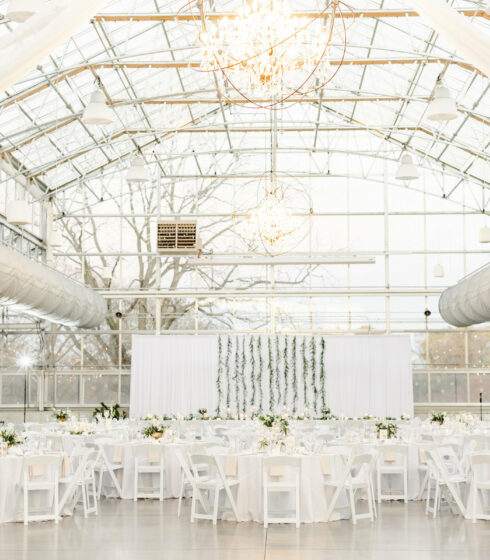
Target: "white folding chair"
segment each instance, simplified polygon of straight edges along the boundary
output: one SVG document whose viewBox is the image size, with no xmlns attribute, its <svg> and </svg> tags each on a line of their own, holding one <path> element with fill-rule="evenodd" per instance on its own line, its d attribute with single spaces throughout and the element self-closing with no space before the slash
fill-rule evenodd
<svg viewBox="0 0 490 560">
<path fill-rule="evenodd" d="M 490 520 L 489 502 L 487 493 L 490 493 L 490 452 L 485 453 L 469 455 L 469 460 L 471 468 L 471 483 L 470 487 L 471 503 L 471 518 L 474 524 L 478 519 Z M 479 500 L 481 507 L 481 512 L 477 513 L 477 503 Z"/>
<path fill-rule="evenodd" d="M 97 496 L 99 500 L 102 495 L 104 474 L 108 473 L 113 482 L 119 497 L 122 498 L 122 492 L 121 487 L 116 475 L 117 471 L 123 469 L 122 463 L 117 461 L 110 461 L 105 450 L 105 444 L 115 445 L 113 440 L 98 439 L 92 444 L 87 443 L 86 446 L 91 447 L 95 446 L 95 449 L 99 450 L 100 454 L 99 459 L 95 467 L 95 471 L 99 478 Z"/>
<path fill-rule="evenodd" d="M 72 497 L 72 509 L 75 510 L 81 496 L 84 514 L 84 518 L 91 514 L 98 515 L 97 490 L 95 476 L 95 466 L 99 460 L 100 452 L 97 450 L 86 448 L 78 455 L 79 463 L 73 474 L 64 476 L 60 478 L 60 483 L 67 485 L 60 503 L 60 512 L 62 512 L 64 506 L 68 500 Z"/>
<path fill-rule="evenodd" d="M 379 504 L 383 500 L 390 500 L 403 498 L 404 502 L 408 503 L 408 446 L 401 444 L 386 444 L 378 447 L 377 464 L 377 495 Z M 382 482 L 382 476 L 390 476 L 395 475 L 402 476 L 403 482 L 402 494 L 393 494 L 383 493 Z"/>
<path fill-rule="evenodd" d="M 219 460 L 214 456 L 195 454 L 189 456 L 193 478 L 191 482 L 193 488 L 193 492 L 191 512 L 191 523 L 196 519 L 211 519 L 216 526 L 219 511 L 226 511 L 230 509 L 219 504 L 221 494 L 223 491 L 231 506 L 231 510 L 238 521 L 238 515 L 234 498 L 231 489 L 239 484 L 238 480 L 230 479 L 225 476 L 223 468 Z M 204 508 L 204 513 L 197 511 L 199 503 L 203 504 L 203 500 L 209 504 Z M 214 494 L 214 500 L 212 512 L 210 511 L 209 500 L 211 494 Z M 203 465 L 207 465 L 206 474 L 201 474 Z M 196 495 L 196 488 L 200 491 L 201 497 L 198 499 Z"/>
<path fill-rule="evenodd" d="M 357 524 L 357 520 L 364 519 L 369 519 L 374 522 L 374 491 L 372 483 L 373 455 L 368 453 L 355 456 L 352 461 L 349 475 L 344 485 L 347 491 L 348 491 L 353 524 Z M 356 510 L 356 502 L 359 490 L 363 490 L 367 493 L 368 507 L 368 513 L 359 514 Z"/>
<path fill-rule="evenodd" d="M 187 488 L 192 488 L 192 499 L 198 500 L 201 505 L 208 514 L 210 511 L 209 503 L 205 499 L 201 492 L 197 486 L 192 471 L 189 455 L 177 449 L 175 453 L 181 469 L 181 486 L 178 505 L 178 517 L 180 517 L 181 511 L 181 503 Z"/>
<path fill-rule="evenodd" d="M 301 458 L 297 457 L 280 456 L 264 457 L 262 467 L 263 493 L 264 523 L 264 527 L 267 528 L 269 523 L 295 523 L 298 529 L 300 526 L 300 503 L 301 481 Z M 295 500 L 295 506 L 294 510 L 269 510 L 269 493 L 284 493 L 293 493 Z M 277 516 L 277 514 L 287 514 L 294 513 L 292 517 Z M 269 515 L 273 512 L 274 516 Z"/>
<path fill-rule="evenodd" d="M 460 493 L 460 485 L 467 482 L 467 477 L 464 473 L 452 447 L 444 447 L 429 449 L 427 452 L 427 463 L 429 471 L 428 486 L 427 484 L 426 514 L 432 513 L 434 519 L 440 509 L 441 502 L 441 498 L 444 497 L 451 510 L 455 513 L 461 513 L 464 517 L 465 513 L 465 508 Z M 430 505 L 432 489 L 432 483 L 434 483 L 434 491 L 433 506 Z"/>
<path fill-rule="evenodd" d="M 164 498 L 165 480 L 164 446 L 148 443 L 144 443 L 132 446 L 132 450 L 134 454 L 134 502 L 141 498 L 157 498 L 162 502 Z M 152 486 L 147 486 L 141 487 L 139 483 L 140 476 L 149 475 L 151 479 L 155 474 L 159 475 L 159 484 L 156 489 Z"/>
<path fill-rule="evenodd" d="M 29 521 L 40 521 L 53 520 L 58 524 L 59 518 L 59 484 L 60 468 L 62 457 L 59 455 L 43 455 L 39 456 L 25 457 L 23 463 L 23 516 L 24 524 L 28 525 Z M 37 507 L 36 511 L 50 510 L 46 513 L 31 514 L 29 507 L 29 496 L 31 492 L 39 492 L 39 491 L 52 493 L 50 505 Z"/>
</svg>

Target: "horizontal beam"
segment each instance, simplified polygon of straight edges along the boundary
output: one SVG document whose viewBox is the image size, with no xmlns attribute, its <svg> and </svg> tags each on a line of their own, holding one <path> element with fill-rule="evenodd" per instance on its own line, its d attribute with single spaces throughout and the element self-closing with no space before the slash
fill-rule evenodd
<svg viewBox="0 0 490 560">
<path fill-rule="evenodd" d="M 333 296 L 387 296 L 391 295 L 402 296 L 438 296 L 443 292 L 442 288 L 419 289 L 413 288 L 325 288 L 319 289 L 314 288 L 305 290 L 292 289 L 286 290 L 182 290 L 175 291 L 167 290 L 113 290 L 101 289 L 95 290 L 107 299 L 132 298 L 184 298 L 226 298 L 243 297 L 249 299 L 260 297 L 310 297 Z"/>
<path fill-rule="evenodd" d="M 92 21 L 105 22 L 170 22 L 174 21 L 179 22 L 200 22 L 201 14 L 195 10 L 194 12 L 166 13 L 109 13 L 99 14 L 94 17 Z M 405 9 L 389 10 L 384 9 L 372 10 L 349 10 L 343 9 L 342 13 L 336 12 L 336 18 L 353 19 L 382 19 L 408 17 L 420 17 L 417 11 Z M 329 19 L 332 12 L 328 11 L 320 12 L 316 11 L 305 11 L 301 12 L 293 12 L 292 16 L 296 17 L 318 19 L 316 18 Z M 457 11 L 462 15 L 469 17 L 477 17 L 486 19 L 490 19 L 490 17 L 484 10 L 478 9 L 461 9 Z M 219 20 L 225 18 L 233 19 L 239 15 L 235 12 L 222 12 L 218 13 L 206 12 L 206 20 Z"/>
<path fill-rule="evenodd" d="M 239 258 L 227 257 L 229 258 L 216 258 L 212 257 L 192 258 L 188 259 L 186 264 L 191 267 L 220 266 L 244 266 L 249 265 L 253 266 L 260 265 L 279 265 L 283 266 L 294 265 L 319 265 L 323 264 L 334 265 L 357 264 L 375 264 L 376 260 L 375 257 L 364 256 L 362 257 L 354 255 L 350 256 L 330 257 L 310 257 L 306 255 L 302 257 L 281 256 L 275 257 L 268 257 L 254 256 Z"/>
<path fill-rule="evenodd" d="M 125 62 L 111 61 L 105 62 L 89 63 L 64 71 L 54 76 L 48 81 L 43 82 L 16 94 L 5 98 L 0 103 L 0 107 L 4 108 L 24 100 L 33 95 L 45 90 L 62 81 L 75 76 L 88 70 L 92 72 L 102 69 L 146 69 L 151 70 L 174 69 L 200 69 L 200 61 L 171 61 Z M 455 65 L 470 71 L 483 75 L 478 69 L 462 60 L 457 60 L 446 57 L 407 57 L 403 58 L 371 58 L 339 59 L 330 61 L 332 66 L 361 66 L 423 64 Z"/>
</svg>

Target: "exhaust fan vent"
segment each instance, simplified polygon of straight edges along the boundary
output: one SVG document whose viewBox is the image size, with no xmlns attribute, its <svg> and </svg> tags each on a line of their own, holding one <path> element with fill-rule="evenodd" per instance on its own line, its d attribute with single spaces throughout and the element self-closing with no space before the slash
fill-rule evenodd
<svg viewBox="0 0 490 560">
<path fill-rule="evenodd" d="M 197 235 L 197 221 L 158 221 L 157 242 L 157 249 L 160 254 L 196 254 L 201 251 L 202 245 L 200 238 Z"/>
</svg>

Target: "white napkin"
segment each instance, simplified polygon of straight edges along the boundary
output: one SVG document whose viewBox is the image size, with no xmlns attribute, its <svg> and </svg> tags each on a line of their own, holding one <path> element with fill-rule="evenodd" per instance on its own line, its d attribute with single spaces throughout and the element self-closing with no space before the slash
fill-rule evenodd
<svg viewBox="0 0 490 560">
<path fill-rule="evenodd" d="M 329 455 L 320 455 L 320 460 L 322 472 L 324 476 L 327 476 L 332 474 L 331 465 L 331 456 Z"/>
<path fill-rule="evenodd" d="M 116 445 L 113 452 L 113 462 L 116 463 L 120 463 L 122 462 L 123 452 L 123 446 L 121 445 Z"/>
<path fill-rule="evenodd" d="M 272 477 L 280 477 L 284 476 L 284 469 L 283 465 L 274 465 L 269 468 L 269 475 Z"/>
<path fill-rule="evenodd" d="M 159 462 L 161 457 L 161 453 L 157 451 L 149 451 L 148 454 L 148 462 L 151 463 L 157 463 Z"/>
<path fill-rule="evenodd" d="M 43 464 L 40 464 L 36 465 L 31 465 L 29 468 L 29 476 L 32 477 L 37 477 L 44 476 L 45 472 L 45 468 Z"/>
<path fill-rule="evenodd" d="M 237 476 L 238 466 L 238 456 L 236 455 L 227 455 L 225 458 L 224 471 L 226 476 L 235 477 Z"/>
<path fill-rule="evenodd" d="M 393 452 L 383 452 L 383 458 L 384 462 L 395 462 L 397 457 L 397 454 Z"/>
</svg>

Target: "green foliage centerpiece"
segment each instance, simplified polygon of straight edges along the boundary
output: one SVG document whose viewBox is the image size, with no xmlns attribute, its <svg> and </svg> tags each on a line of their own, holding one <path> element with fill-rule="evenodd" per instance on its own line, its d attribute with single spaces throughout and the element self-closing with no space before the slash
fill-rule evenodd
<svg viewBox="0 0 490 560">
<path fill-rule="evenodd" d="M 145 427 L 142 431 L 143 436 L 147 438 L 152 438 L 157 440 L 161 438 L 164 434 L 166 428 L 163 424 L 157 423 L 151 423 L 149 426 Z"/>
<path fill-rule="evenodd" d="M 23 441 L 15 430 L 2 430 L 0 433 L 0 440 L 6 443 L 8 448 L 14 447 L 22 444 Z"/>
<path fill-rule="evenodd" d="M 127 418 L 126 412 L 121 409 L 120 405 L 116 403 L 116 404 L 109 406 L 102 402 L 101 402 L 99 407 L 94 408 L 93 416 L 98 423 L 99 418 L 113 419 L 118 420 Z"/>
<path fill-rule="evenodd" d="M 60 422 L 65 422 L 70 419 L 71 413 L 68 409 L 67 409 L 53 409 L 53 415 L 59 423 Z"/>
<path fill-rule="evenodd" d="M 441 412 L 437 413 L 438 412 L 432 412 L 431 415 L 431 423 L 437 423 L 442 426 L 444 423 L 446 418 L 446 414 L 445 412 Z"/>
<path fill-rule="evenodd" d="M 378 438 L 380 438 L 381 432 L 382 431 L 386 431 L 387 438 L 390 439 L 395 437 L 398 431 L 398 426 L 395 424 L 391 422 L 385 421 L 381 421 L 375 424 L 378 431 Z"/>
</svg>

